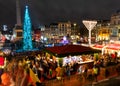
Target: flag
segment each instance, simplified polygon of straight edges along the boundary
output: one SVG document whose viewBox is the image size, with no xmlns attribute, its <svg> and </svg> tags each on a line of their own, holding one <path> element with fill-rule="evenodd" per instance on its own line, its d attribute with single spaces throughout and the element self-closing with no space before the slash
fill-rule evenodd
<svg viewBox="0 0 120 86">
<path fill-rule="evenodd" d="M 34 83 L 39 82 L 41 81 L 39 79 L 32 70 L 30 67 L 30 77 Z"/>
</svg>

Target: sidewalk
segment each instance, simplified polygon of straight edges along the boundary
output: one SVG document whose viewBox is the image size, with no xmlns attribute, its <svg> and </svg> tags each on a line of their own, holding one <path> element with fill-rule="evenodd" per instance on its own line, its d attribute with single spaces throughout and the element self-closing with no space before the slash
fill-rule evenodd
<svg viewBox="0 0 120 86">
<path fill-rule="evenodd" d="M 96 82 L 93 80 L 86 79 L 86 80 L 81 76 L 77 74 L 75 75 L 71 75 L 70 79 L 67 78 L 69 77 L 65 77 L 64 80 L 56 80 L 58 79 L 50 80 L 45 82 L 45 86 L 88 86 L 86 85 L 90 86 L 88 85 L 93 84 L 99 83 L 114 77 L 117 77 L 119 75 L 116 73 L 107 77 L 104 77 L 99 75 L 97 79 L 98 79 L 98 82 Z"/>
<path fill-rule="evenodd" d="M 116 74 L 114 74 L 106 78 L 102 79 L 97 82 L 93 82 L 85 85 L 83 86 L 105 86 L 103 85 L 107 86 L 111 85 L 109 86 L 113 86 L 113 83 L 114 82 L 114 84 L 116 84 L 114 81 L 110 81 L 111 80 L 115 80 L 116 78 L 120 79 L 120 75 Z M 118 85 L 114 85 L 117 86 L 118 86 Z M 116 81 L 117 83 L 117 80 Z M 112 82 L 112 85 L 111 84 Z M 109 84 L 110 85 L 108 85 L 108 84 Z"/>
</svg>

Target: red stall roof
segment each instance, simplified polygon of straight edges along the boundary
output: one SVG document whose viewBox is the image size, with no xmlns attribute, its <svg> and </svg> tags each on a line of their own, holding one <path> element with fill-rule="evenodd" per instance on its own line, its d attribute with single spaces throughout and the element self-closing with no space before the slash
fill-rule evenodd
<svg viewBox="0 0 120 86">
<path fill-rule="evenodd" d="M 105 46 L 103 45 L 101 45 L 97 44 L 93 46 L 94 48 L 101 49 Z"/>
<path fill-rule="evenodd" d="M 92 48 L 101 49 L 105 46 L 106 48 L 105 49 L 118 50 L 120 49 L 120 44 L 113 44 L 101 45 L 95 44 L 97 45 L 92 46 L 94 47 Z"/>
<path fill-rule="evenodd" d="M 83 46 L 79 45 L 65 45 L 63 46 L 57 46 L 51 47 L 47 47 L 46 50 L 52 52 L 50 53 L 59 54 L 75 54 L 76 53 L 83 54 L 87 52 L 91 53 L 89 52 L 96 52 L 100 50 L 93 49 L 90 47 Z"/>
<path fill-rule="evenodd" d="M 120 44 L 108 44 L 106 48 L 106 49 L 119 50 L 120 48 Z"/>
</svg>

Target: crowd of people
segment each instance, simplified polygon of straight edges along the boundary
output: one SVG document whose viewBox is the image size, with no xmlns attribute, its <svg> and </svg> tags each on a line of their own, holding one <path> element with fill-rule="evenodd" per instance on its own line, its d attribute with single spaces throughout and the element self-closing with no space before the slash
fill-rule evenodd
<svg viewBox="0 0 120 86">
<path fill-rule="evenodd" d="M 32 56 L 27 56 L 23 58 L 17 58 L 17 59 L 13 57 L 11 58 L 13 59 L 7 59 L 6 61 L 6 65 L 5 67 L 0 69 L 0 77 L 1 77 L 0 81 L 1 85 L 0 86 L 35 86 L 39 83 L 40 84 L 45 81 L 48 80 L 58 78 L 56 79 L 61 79 L 61 77 L 68 76 L 70 76 L 70 73 L 71 69 L 70 64 L 67 64 L 67 65 L 63 67 L 58 64 L 58 63 L 54 58 L 52 61 L 49 59 L 44 55 L 36 54 L 38 55 Z M 32 71 L 32 76 L 31 74 Z"/>
<path fill-rule="evenodd" d="M 54 57 L 48 56 L 47 55 L 42 53 L 43 54 L 37 54 L 33 56 L 27 56 L 27 55 L 23 58 L 17 58 L 17 59 L 13 57 L 12 59 L 7 59 L 6 62 L 6 67 L 5 65 L 4 69 L 0 68 L 0 86 L 38 86 L 47 80 L 56 79 L 60 80 L 64 80 L 64 77 L 68 77 L 69 80 L 72 74 L 84 74 L 82 75 L 86 78 L 90 76 L 88 75 L 92 74 L 93 77 L 94 75 L 96 82 L 97 80 L 97 76 L 99 75 L 100 71 L 100 67 L 103 66 L 104 66 L 104 62 L 108 61 L 109 55 L 100 55 L 102 54 L 95 56 L 91 55 L 92 59 L 95 58 L 93 63 L 89 64 L 80 65 L 76 63 L 71 65 L 72 64 L 67 63 L 64 66 L 60 65 L 58 61 Z M 89 73 L 91 70 L 92 72 L 89 74 Z M 52 58 L 52 60 L 50 59 L 48 58 Z"/>
</svg>

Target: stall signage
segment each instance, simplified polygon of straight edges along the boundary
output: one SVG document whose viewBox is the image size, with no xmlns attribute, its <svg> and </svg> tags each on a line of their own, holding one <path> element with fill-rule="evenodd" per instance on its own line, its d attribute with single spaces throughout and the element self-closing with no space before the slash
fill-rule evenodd
<svg viewBox="0 0 120 86">
<path fill-rule="evenodd" d="M 0 57 L 0 66 L 3 66 L 4 64 L 4 57 Z"/>
</svg>

